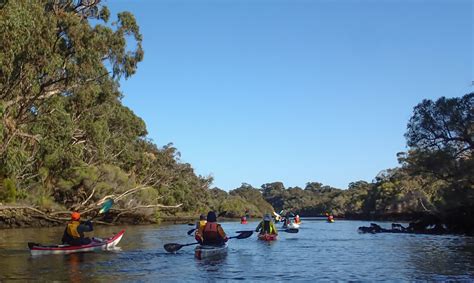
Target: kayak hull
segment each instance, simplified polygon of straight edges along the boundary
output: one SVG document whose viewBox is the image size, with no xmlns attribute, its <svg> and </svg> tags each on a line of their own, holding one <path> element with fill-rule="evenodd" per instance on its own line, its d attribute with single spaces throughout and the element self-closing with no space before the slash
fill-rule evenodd
<svg viewBox="0 0 474 283">
<path fill-rule="evenodd" d="M 259 240 L 268 241 L 273 241 L 277 240 L 277 235 L 275 234 L 262 234 L 258 235 L 258 237 Z"/>
<path fill-rule="evenodd" d="M 283 225 L 283 228 L 286 229 L 288 228 L 293 229 L 299 229 L 300 225 L 301 224 L 291 223 L 287 225 Z"/>
<path fill-rule="evenodd" d="M 327 220 L 328 223 L 334 223 L 336 221 L 333 219 L 331 220 Z"/>
<path fill-rule="evenodd" d="M 197 246 L 195 249 L 195 258 L 200 260 L 207 259 L 214 259 L 223 257 L 227 255 L 227 253 L 228 247 L 226 242 L 225 244 L 221 246 L 201 245 Z"/>
<path fill-rule="evenodd" d="M 40 244 L 28 243 L 31 255 L 37 255 L 60 254 L 66 254 L 82 252 L 90 252 L 95 251 L 108 250 L 112 249 L 119 243 L 125 232 L 125 230 L 121 230 L 120 232 L 108 238 L 104 239 L 100 241 L 93 239 L 91 243 L 86 245 L 77 246 L 63 245 L 50 245 L 46 246 Z"/>
</svg>

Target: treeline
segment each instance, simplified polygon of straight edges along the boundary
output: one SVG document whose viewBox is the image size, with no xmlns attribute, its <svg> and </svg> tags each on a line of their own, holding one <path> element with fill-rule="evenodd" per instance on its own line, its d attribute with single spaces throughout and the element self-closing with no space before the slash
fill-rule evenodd
<svg viewBox="0 0 474 283">
<path fill-rule="evenodd" d="M 305 215 L 316 215 L 329 211 L 338 215 L 369 217 L 391 213 L 435 214 L 462 230 L 474 220 L 473 93 L 457 98 L 441 98 L 435 101 L 425 100 L 415 107 L 407 128 L 406 137 L 409 151 L 398 154 L 400 167 L 383 171 L 370 183 L 362 181 L 351 183 L 347 190 L 341 190 L 315 182 L 308 183 L 304 188 L 286 188 L 279 182 L 265 184 L 259 189 L 246 184 L 228 193 L 217 188 L 211 189 L 212 177 L 196 175 L 190 164 L 181 162 L 178 150 L 171 143 L 161 148 L 148 139 L 145 122 L 123 104 L 119 81 L 133 76 L 144 57 L 142 46 L 143 37 L 133 15 L 124 11 L 113 18 L 106 6 L 96 0 L 87 1 L 75 0 L 17 0 L 0 3 L 0 203 L 21 205 L 39 208 L 51 218 L 75 210 L 92 213 L 106 197 L 116 200 L 113 209 L 114 219 L 128 215 L 138 215 L 143 218 L 156 219 L 165 216 L 196 216 L 211 209 L 221 212 L 226 211 L 227 216 L 241 216 L 246 210 L 255 217 L 274 210 L 290 209 Z"/>
<path fill-rule="evenodd" d="M 351 183 L 345 191 L 315 182 L 307 183 L 305 188 L 294 187 L 286 189 L 281 182 L 268 183 L 262 186 L 263 197 L 277 209 L 292 210 L 306 216 L 320 215 L 328 211 L 339 216 L 368 219 L 407 218 L 419 219 L 428 216 L 432 224 L 443 223 L 453 232 L 474 233 L 474 92 L 461 97 L 453 98 L 440 98 L 435 101 L 425 99 L 415 107 L 407 126 L 406 139 L 410 150 L 397 154 L 400 167 L 385 170 L 378 174 L 371 183 L 360 181 Z"/>
<path fill-rule="evenodd" d="M 115 219 L 129 215 L 151 220 L 170 215 L 196 216 L 211 209 L 225 211 L 231 216 L 242 215 L 247 208 L 256 215 L 272 209 L 257 192 L 240 188 L 230 193 L 217 189 L 209 189 L 213 178 L 197 175 L 190 164 L 181 162 L 179 153 L 172 143 L 160 148 L 148 139 L 144 121 L 123 104 L 118 82 L 133 75 L 144 56 L 142 45 L 143 38 L 134 16 L 124 11 L 113 18 L 106 6 L 98 1 L 46 0 L 34 1 L 4 1 L 0 8 L 0 204 L 31 206 L 49 214 L 48 219 L 67 216 L 68 211 L 76 210 L 86 212 L 98 207 L 104 198 L 112 198 L 116 201 L 111 211 Z"/>
</svg>

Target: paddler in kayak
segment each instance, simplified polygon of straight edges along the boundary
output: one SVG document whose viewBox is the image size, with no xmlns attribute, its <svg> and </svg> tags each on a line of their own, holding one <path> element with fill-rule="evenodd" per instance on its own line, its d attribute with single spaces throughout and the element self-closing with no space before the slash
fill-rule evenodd
<svg viewBox="0 0 474 283">
<path fill-rule="evenodd" d="M 201 227 L 196 231 L 195 238 L 200 244 L 205 245 L 223 245 L 228 239 L 224 231 L 221 226 L 217 222 L 217 217 L 214 211 L 210 211 L 207 216 L 207 223 L 202 227 Z"/>
<path fill-rule="evenodd" d="M 77 212 L 73 212 L 71 215 L 71 221 L 67 225 L 63 234 L 62 241 L 63 244 L 68 244 L 72 246 L 77 246 L 89 244 L 91 243 L 91 239 L 87 237 L 84 237 L 84 232 L 89 232 L 93 231 L 92 221 L 87 221 L 84 223 L 80 223 L 80 214 Z"/>
<path fill-rule="evenodd" d="M 255 231 L 257 232 L 261 232 L 258 234 L 273 234 L 278 235 L 278 232 L 271 218 L 270 214 L 265 214 L 264 218 L 263 219 L 258 225 Z"/>
<path fill-rule="evenodd" d="M 333 215 L 328 213 L 329 212 L 326 212 L 327 220 L 327 222 L 331 223 L 335 222 Z"/>
<path fill-rule="evenodd" d="M 200 219 L 196 224 L 196 230 L 200 230 L 199 229 L 204 227 L 205 226 L 207 222 L 206 219 L 206 215 L 202 214 L 200 215 Z M 190 235 L 192 233 L 191 231 Z"/>
<path fill-rule="evenodd" d="M 294 223 L 299 224 L 301 224 L 301 221 L 299 215 L 297 214 L 294 219 Z"/>
</svg>

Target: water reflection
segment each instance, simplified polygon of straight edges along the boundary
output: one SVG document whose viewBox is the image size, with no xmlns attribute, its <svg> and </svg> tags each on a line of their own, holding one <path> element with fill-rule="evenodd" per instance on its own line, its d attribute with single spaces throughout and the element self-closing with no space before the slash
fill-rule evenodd
<svg viewBox="0 0 474 283">
<path fill-rule="evenodd" d="M 70 282 L 77 283 L 82 282 L 84 278 L 82 276 L 81 267 L 81 263 L 84 262 L 84 254 L 80 253 L 76 254 L 72 254 L 68 255 L 66 260 L 67 264 L 68 273 Z"/>
<path fill-rule="evenodd" d="M 175 282 L 192 281 L 238 280 L 242 279 L 259 281 L 316 280 L 368 281 L 387 280 L 474 280 L 474 238 L 455 236 L 384 234 L 369 235 L 356 233 L 358 227 L 369 223 L 352 221 L 341 221 L 331 224 L 320 221 L 306 221 L 298 234 L 280 233 L 277 241 L 271 242 L 259 241 L 255 235 L 247 239 L 230 239 L 227 256 L 216 260 L 195 260 L 194 255 L 194 246 L 184 247 L 175 254 L 169 254 L 163 250 L 164 243 L 189 243 L 194 240 L 185 233 L 190 229 L 187 225 L 141 226 L 126 227 L 127 230 L 117 250 L 104 252 L 63 255 L 51 255 L 35 257 L 30 256 L 26 245 L 28 241 L 47 243 L 53 243 L 62 232 L 62 228 L 5 230 L 0 230 L 0 281 L 16 280 L 25 281 L 33 281 L 37 280 L 82 282 L 99 281 L 171 281 Z M 123 227 L 98 227 L 93 236 L 106 237 L 119 230 Z M 222 224 L 229 236 L 236 235 L 236 231 L 242 230 L 240 223 L 228 222 Z"/>
</svg>

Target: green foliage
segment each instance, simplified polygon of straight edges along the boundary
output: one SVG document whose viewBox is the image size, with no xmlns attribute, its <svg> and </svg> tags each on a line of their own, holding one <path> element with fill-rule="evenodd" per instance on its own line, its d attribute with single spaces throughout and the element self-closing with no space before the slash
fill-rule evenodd
<svg viewBox="0 0 474 283">
<path fill-rule="evenodd" d="M 180 210 L 161 211 L 155 217 L 173 214 L 200 214 L 210 210 L 227 211 L 227 216 L 241 216 L 248 210 L 254 217 L 276 210 L 292 210 L 303 215 L 319 215 L 327 211 L 339 214 L 356 214 L 367 215 L 408 212 L 421 212 L 440 213 L 461 207 L 474 207 L 474 131 L 473 112 L 474 92 L 459 98 L 441 98 L 435 101 L 424 100 L 416 106 L 407 127 L 406 139 L 410 151 L 398 155 L 401 167 L 382 171 L 371 183 L 360 181 L 351 183 L 346 191 L 314 182 L 308 182 L 304 188 L 285 188 L 282 182 L 265 183 L 258 189 L 246 184 L 228 193 L 217 188 L 209 189 L 214 179 L 197 175 L 191 165 L 180 161 L 180 152 L 171 144 L 159 147 L 147 139 L 147 129 L 143 120 L 122 104 L 119 79 L 131 77 L 144 57 L 140 30 L 133 15 L 128 12 L 118 13 L 116 20 L 104 4 L 84 6 L 82 1 L 17 0 L 7 2 L 0 11 L 0 201 L 13 202 L 21 199 L 32 204 L 50 208 L 75 209 L 88 202 L 95 202 L 108 195 L 124 195 L 117 203 L 117 207 L 126 208 L 158 204 L 171 205 L 182 204 Z M 136 194 L 128 195 L 124 193 L 135 188 Z M 144 214 L 155 213 L 145 209 Z"/>
<path fill-rule="evenodd" d="M 142 37 L 134 16 L 128 12 L 119 13 L 114 22 L 108 23 L 112 17 L 108 8 L 101 4 L 83 5 L 82 1 L 35 1 L 20 0 L 8 2 L 0 11 L 0 127 L 0 176 L 6 180 L 13 180 L 28 196 L 27 201 L 36 205 L 52 207 L 56 204 L 63 205 L 68 209 L 74 209 L 87 202 L 92 203 L 111 193 L 117 196 L 138 187 L 138 194 L 123 196 L 117 205 L 124 208 L 157 204 L 161 201 L 169 205 L 182 204 L 182 210 L 192 213 L 208 207 L 210 194 L 208 188 L 213 179 L 196 175 L 190 165 L 179 162 L 179 152 L 170 144 L 160 149 L 146 138 L 147 130 L 143 120 L 122 104 L 119 83 L 121 77 L 128 78 L 135 73 L 139 62 L 143 60 Z M 13 195 L 7 193 L 5 198 L 12 199 Z"/>
<path fill-rule="evenodd" d="M 0 201 L 3 201 L 9 203 L 15 202 L 17 198 L 18 193 L 17 192 L 16 186 L 13 180 L 6 178 L 7 179 L 3 179 L 3 183 L 1 187 L 0 188 Z"/>
</svg>

